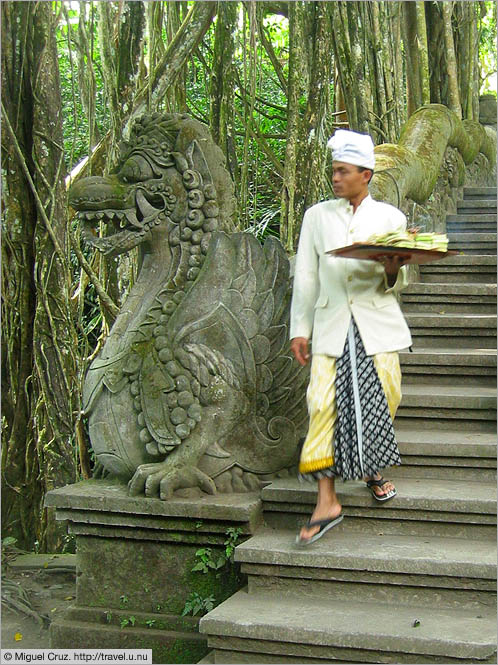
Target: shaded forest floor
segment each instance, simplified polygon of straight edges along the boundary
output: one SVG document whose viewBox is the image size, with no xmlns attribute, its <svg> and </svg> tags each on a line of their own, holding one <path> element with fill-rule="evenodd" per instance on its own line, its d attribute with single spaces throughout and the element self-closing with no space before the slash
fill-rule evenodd
<svg viewBox="0 0 498 665">
<path fill-rule="evenodd" d="M 63 568 L 53 569 L 56 562 L 53 555 L 25 555 L 29 557 L 45 556 L 45 560 L 41 559 L 27 566 L 21 561 L 27 557 L 18 557 L 15 563 L 3 566 L 2 577 L 1 649 L 16 648 L 49 648 L 49 627 L 51 622 L 61 617 L 74 601 L 76 592 L 76 577 L 74 567 L 66 564 L 68 555 L 57 555 L 66 560 Z"/>
</svg>

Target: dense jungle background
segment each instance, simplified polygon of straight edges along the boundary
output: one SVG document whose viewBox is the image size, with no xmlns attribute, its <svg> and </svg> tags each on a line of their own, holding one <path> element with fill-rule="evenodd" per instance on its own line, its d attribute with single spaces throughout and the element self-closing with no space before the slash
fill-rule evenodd
<svg viewBox="0 0 498 665">
<path fill-rule="evenodd" d="M 324 145 L 335 128 L 344 127 L 371 133 L 376 143 L 397 143 L 402 125 L 417 108 L 429 102 L 444 103 L 464 119 L 479 119 L 479 95 L 491 91 L 496 70 L 496 2 L 299 1 L 293 2 L 253 1 L 240 2 L 134 1 L 2 1 L 2 232 L 2 516 L 4 537 L 15 538 L 18 546 L 39 551 L 59 551 L 72 545 L 43 505 L 45 491 L 92 475 L 93 462 L 80 405 L 81 385 L 87 366 L 100 348 L 136 275 L 136 258 L 107 259 L 80 244 L 79 231 L 66 198 L 67 185 L 82 176 L 102 174 L 118 162 L 120 140 L 127 137 L 134 120 L 146 111 L 186 112 L 207 124 L 222 150 L 235 185 L 238 207 L 234 227 L 262 238 L 269 233 L 278 236 L 290 254 L 295 250 L 304 209 L 331 194 Z"/>
</svg>

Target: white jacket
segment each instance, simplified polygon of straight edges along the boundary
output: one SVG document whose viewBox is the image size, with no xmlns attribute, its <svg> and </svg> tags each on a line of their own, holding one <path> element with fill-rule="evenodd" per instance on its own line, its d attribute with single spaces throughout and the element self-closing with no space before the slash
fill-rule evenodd
<svg viewBox="0 0 498 665">
<path fill-rule="evenodd" d="M 296 260 L 290 322 L 290 338 L 301 337 L 312 338 L 312 353 L 341 357 L 351 317 L 353 315 L 365 348 L 367 355 L 404 349 L 412 345 L 411 335 L 396 298 L 395 294 L 407 285 L 406 268 L 401 268 L 394 286 L 389 289 L 383 265 L 375 261 L 349 259 L 330 256 L 324 252 L 358 242 L 365 242 L 373 233 L 382 233 L 406 227 L 406 216 L 395 207 L 366 196 L 353 215 L 353 208 L 347 199 L 330 200 L 312 206 L 304 215 Z"/>
</svg>

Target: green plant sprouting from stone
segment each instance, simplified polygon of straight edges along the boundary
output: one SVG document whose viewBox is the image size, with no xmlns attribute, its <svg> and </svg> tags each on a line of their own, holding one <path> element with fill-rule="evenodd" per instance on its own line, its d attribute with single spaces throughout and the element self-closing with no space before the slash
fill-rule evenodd
<svg viewBox="0 0 498 665">
<path fill-rule="evenodd" d="M 224 567 L 231 559 L 239 538 L 242 532 L 241 528 L 229 527 L 226 532 L 227 538 L 224 542 L 225 551 L 220 554 L 214 554 L 212 548 L 201 548 L 196 551 L 195 555 L 198 561 L 192 569 L 192 572 L 201 572 L 206 573 L 210 570 L 218 570 Z"/>
<path fill-rule="evenodd" d="M 136 622 L 136 617 L 132 615 L 132 616 L 127 617 L 123 617 L 120 621 L 120 626 L 122 629 L 129 625 L 134 626 Z"/>
<path fill-rule="evenodd" d="M 201 597 L 197 592 L 192 592 L 186 602 L 182 614 L 183 617 L 191 613 L 193 617 L 201 612 L 204 614 L 212 610 L 215 605 L 215 599 L 213 595 L 211 595 L 205 598 Z"/>
<path fill-rule="evenodd" d="M 201 572 L 206 575 L 210 570 L 217 571 L 216 577 L 220 576 L 222 568 L 228 564 L 233 562 L 233 553 L 238 542 L 239 538 L 242 533 L 242 529 L 235 527 L 230 527 L 225 531 L 226 538 L 223 544 L 225 548 L 223 552 L 214 553 L 211 547 L 206 547 L 198 549 L 195 554 L 197 562 L 191 570 L 194 572 Z M 203 598 L 198 592 L 192 592 L 186 602 L 182 612 L 182 616 L 189 614 L 195 615 L 201 612 L 204 614 L 210 611 L 217 604 L 213 594 Z"/>
<path fill-rule="evenodd" d="M 239 538 L 242 533 L 242 529 L 235 527 L 229 527 L 226 532 L 227 536 L 227 540 L 224 541 L 225 549 L 225 553 L 227 560 L 231 559 Z"/>
<path fill-rule="evenodd" d="M 192 572 L 201 572 L 206 574 L 210 569 L 217 570 L 221 568 L 226 564 L 227 560 L 226 556 L 222 554 L 214 556 L 211 548 L 202 548 L 196 551 L 195 555 L 198 561 L 192 569 Z"/>
</svg>

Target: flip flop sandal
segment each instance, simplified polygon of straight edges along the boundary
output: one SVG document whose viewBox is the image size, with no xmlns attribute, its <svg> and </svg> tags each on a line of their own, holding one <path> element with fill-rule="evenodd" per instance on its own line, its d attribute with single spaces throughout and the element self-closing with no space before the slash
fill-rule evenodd
<svg viewBox="0 0 498 665">
<path fill-rule="evenodd" d="M 304 526 L 308 529 L 318 525 L 320 528 L 318 532 L 309 538 L 302 538 L 299 533 L 296 537 L 296 544 L 303 546 L 307 546 L 319 539 L 329 530 L 339 524 L 343 519 L 343 514 L 341 513 L 336 518 L 310 521 Z"/>
<path fill-rule="evenodd" d="M 390 490 L 387 494 L 380 496 L 375 492 L 374 487 L 378 487 L 382 488 L 385 484 L 390 482 L 382 477 L 378 479 L 373 479 L 366 482 L 367 487 L 371 490 L 372 496 L 378 501 L 386 501 L 393 498 L 397 493 L 396 489 Z"/>
</svg>

